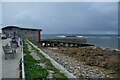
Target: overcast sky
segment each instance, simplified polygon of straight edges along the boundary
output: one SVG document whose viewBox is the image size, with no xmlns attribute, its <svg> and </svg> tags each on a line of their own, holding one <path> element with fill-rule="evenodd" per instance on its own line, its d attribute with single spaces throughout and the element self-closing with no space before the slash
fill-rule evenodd
<svg viewBox="0 0 120 80">
<path fill-rule="evenodd" d="M 19 3 L 15 2 L 3 2 L 2 5 L 2 25 L 17 25 L 21 27 L 39 28 L 43 30 L 42 33 L 45 34 L 53 34 L 55 33 L 60 34 L 65 33 L 76 34 L 87 33 L 98 34 L 96 33 L 108 34 L 117 33 L 118 27 L 118 7 L 117 2 L 43 2 L 23 2 Z"/>
</svg>

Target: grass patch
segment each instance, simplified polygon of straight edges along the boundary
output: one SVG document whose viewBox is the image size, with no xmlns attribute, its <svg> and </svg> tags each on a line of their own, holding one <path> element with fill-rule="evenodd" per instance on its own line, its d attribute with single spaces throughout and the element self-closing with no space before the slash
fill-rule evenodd
<svg viewBox="0 0 120 80">
<path fill-rule="evenodd" d="M 28 45 L 25 43 L 27 43 L 24 39 L 23 41 L 23 47 L 24 59 L 24 63 L 25 73 L 25 77 L 27 80 L 31 79 L 29 80 L 34 79 L 47 78 L 48 75 L 48 71 L 40 66 L 38 64 L 37 66 L 37 61 L 31 56 L 29 51 L 28 50 Z"/>
<path fill-rule="evenodd" d="M 37 56 L 39 56 L 41 61 L 39 62 L 45 63 L 46 67 L 44 68 L 48 70 L 54 71 L 53 78 L 53 79 L 58 80 L 65 79 L 63 80 L 68 80 L 68 79 L 64 74 L 59 71 L 61 70 L 59 70 L 53 66 L 53 65 L 50 60 L 44 57 L 40 52 L 40 51 L 35 48 L 30 44 L 32 48 L 32 50 L 34 50 L 37 54 Z"/>
</svg>

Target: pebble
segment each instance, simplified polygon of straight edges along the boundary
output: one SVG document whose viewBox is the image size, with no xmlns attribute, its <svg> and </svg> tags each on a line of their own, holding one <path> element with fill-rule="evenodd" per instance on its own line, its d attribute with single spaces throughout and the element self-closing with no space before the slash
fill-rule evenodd
<svg viewBox="0 0 120 80">
<path fill-rule="evenodd" d="M 50 57 L 51 57 L 60 64 L 64 66 L 64 68 L 65 68 L 71 73 L 78 78 L 82 78 L 80 77 L 85 78 L 105 78 L 106 76 L 106 75 L 102 73 L 102 72 L 95 68 L 91 68 L 93 67 L 86 65 L 85 66 L 83 62 L 80 62 L 76 60 L 71 58 L 72 57 L 67 57 L 65 54 L 64 56 L 61 54 L 52 53 L 51 50 L 48 50 L 44 49 Z M 62 60 L 61 58 L 62 56 Z M 109 77 L 108 75 L 107 77 Z"/>
<path fill-rule="evenodd" d="M 43 63 L 39 63 L 40 67 L 41 65 L 43 69 L 44 68 L 47 66 Z"/>
<path fill-rule="evenodd" d="M 49 73 L 54 74 L 54 71 L 48 70 Z"/>
</svg>

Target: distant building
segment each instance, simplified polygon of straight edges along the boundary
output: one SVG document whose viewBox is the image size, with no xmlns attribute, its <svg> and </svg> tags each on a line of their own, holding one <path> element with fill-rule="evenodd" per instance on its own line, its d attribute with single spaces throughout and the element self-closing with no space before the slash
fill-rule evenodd
<svg viewBox="0 0 120 80">
<path fill-rule="evenodd" d="M 41 38 L 41 31 L 43 30 L 39 29 L 26 28 L 22 28 L 15 26 L 9 26 L 2 28 L 2 33 L 6 35 L 7 37 L 11 37 L 16 35 L 19 36 L 23 36 L 27 39 L 31 41 L 35 41 L 40 42 Z"/>
</svg>

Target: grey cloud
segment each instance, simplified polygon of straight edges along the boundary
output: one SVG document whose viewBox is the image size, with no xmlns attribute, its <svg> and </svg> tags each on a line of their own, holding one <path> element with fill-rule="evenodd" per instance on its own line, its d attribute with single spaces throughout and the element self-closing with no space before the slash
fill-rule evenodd
<svg viewBox="0 0 120 80">
<path fill-rule="evenodd" d="M 37 28 L 41 28 L 43 29 L 43 33 L 93 33 L 98 31 L 98 33 L 109 32 L 117 32 L 117 23 L 118 23 L 117 19 L 118 15 L 117 8 L 117 3 L 103 2 L 102 3 L 98 2 L 99 3 L 91 2 L 87 2 L 69 3 L 71 2 L 67 3 L 63 2 L 64 3 L 59 3 L 53 2 L 55 3 L 51 3 L 47 2 L 49 3 L 4 3 L 3 6 L 3 24 L 7 25 L 11 24 L 15 25 L 19 25 L 23 27 L 30 27 Z"/>
</svg>

